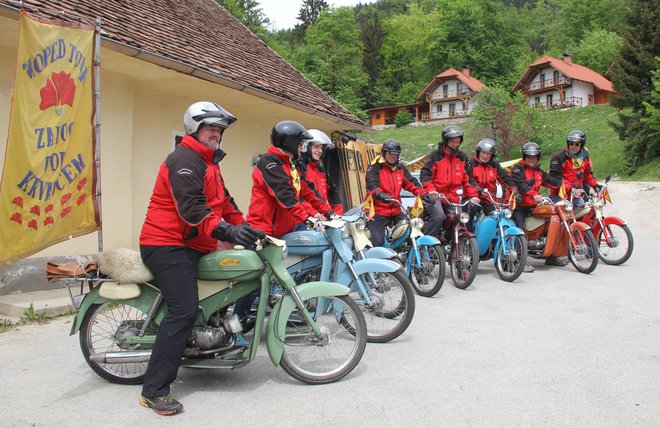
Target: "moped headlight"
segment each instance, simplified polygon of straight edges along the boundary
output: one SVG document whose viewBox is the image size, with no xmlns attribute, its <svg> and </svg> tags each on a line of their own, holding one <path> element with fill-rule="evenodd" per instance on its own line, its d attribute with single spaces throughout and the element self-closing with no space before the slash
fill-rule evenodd
<svg viewBox="0 0 660 428">
<path fill-rule="evenodd" d="M 346 239 L 350 237 L 350 232 L 346 224 L 342 227 L 341 231 L 341 235 L 342 239 Z"/>
<path fill-rule="evenodd" d="M 565 201 L 564 208 L 565 206 L 566 211 L 572 211 L 573 209 L 573 203 L 569 201 Z"/>
<path fill-rule="evenodd" d="M 363 231 L 364 230 L 367 228 L 367 223 L 366 219 L 362 218 L 358 218 L 354 223 L 355 226 L 357 230 Z"/>
<path fill-rule="evenodd" d="M 460 215 L 459 220 L 460 218 L 460 222 L 465 224 L 469 222 L 470 217 L 469 213 L 465 212 L 462 212 Z"/>
<path fill-rule="evenodd" d="M 599 209 L 603 206 L 602 205 L 600 201 L 594 201 L 592 204 L 593 208 L 598 209 Z"/>
<path fill-rule="evenodd" d="M 505 218 L 509 219 L 512 218 L 513 212 L 511 209 L 506 209 L 505 211 L 504 209 L 504 214 Z"/>
<path fill-rule="evenodd" d="M 424 224 L 424 220 L 420 218 L 413 218 L 410 223 L 413 227 L 421 230 L 423 228 Z"/>
</svg>

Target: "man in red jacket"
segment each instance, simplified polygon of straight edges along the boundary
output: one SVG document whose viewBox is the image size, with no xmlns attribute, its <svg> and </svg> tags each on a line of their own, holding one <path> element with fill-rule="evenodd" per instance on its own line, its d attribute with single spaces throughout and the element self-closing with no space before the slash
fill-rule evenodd
<svg viewBox="0 0 660 428">
<path fill-rule="evenodd" d="M 415 195 L 422 195 L 426 198 L 425 192 L 417 180 L 409 172 L 403 164 L 399 162 L 401 147 L 397 141 L 389 140 L 382 145 L 381 156 L 377 157 L 368 168 L 366 176 L 366 188 L 371 194 L 374 206 L 375 216 L 367 223 L 371 234 L 371 241 L 374 246 L 382 246 L 384 242 L 384 233 L 386 225 L 391 222 L 395 222 L 405 218 L 400 206 L 401 200 L 400 194 L 402 187 Z M 400 204 L 395 204 L 396 200 Z"/>
<path fill-rule="evenodd" d="M 140 237 L 140 250 L 143 261 L 153 274 L 169 310 L 160 324 L 145 376 L 140 404 L 162 415 L 172 415 L 182 411 L 184 406 L 170 395 L 170 385 L 176 378 L 179 365 L 194 325 L 198 308 L 197 274 L 199 258 L 216 249 L 218 239 L 250 247 L 254 246 L 256 240 L 266 238 L 264 233 L 253 229 L 246 223 L 224 184 L 218 164 L 226 154 L 219 148 L 223 133 L 236 119 L 223 108 L 213 102 L 199 102 L 191 105 L 184 114 L 184 127 L 186 134 L 181 142 L 162 164 L 157 177 Z"/>
<path fill-rule="evenodd" d="M 334 145 L 328 136 L 320 130 L 310 129 L 308 131 L 313 138 L 302 145 L 300 156 L 296 164 L 298 166 L 302 178 L 316 194 L 318 198 L 330 204 L 334 213 L 339 215 L 343 214 L 343 207 L 339 190 L 331 178 L 326 172 L 323 166 L 323 158 L 325 151 L 334 148 Z"/>
<path fill-rule="evenodd" d="M 247 221 L 253 228 L 264 231 L 268 234 L 278 238 L 294 230 L 296 225 L 302 223 L 315 223 L 334 214 L 330 206 L 326 202 L 319 200 L 304 180 L 300 178 L 300 173 L 294 162 L 298 156 L 301 144 L 313 138 L 302 125 L 293 121 L 283 121 L 276 124 L 271 131 L 271 145 L 255 166 L 252 176 L 253 182 L 251 202 L 248 211 Z M 304 200 L 310 204 L 303 204 Z"/>
<path fill-rule="evenodd" d="M 478 209 L 479 200 L 478 193 L 473 180 L 471 168 L 467 156 L 458 149 L 463 141 L 463 131 L 457 125 L 451 125 L 444 128 L 441 135 L 441 141 L 437 149 L 430 154 L 420 172 L 420 180 L 425 189 L 437 200 L 430 206 L 429 218 L 425 226 L 424 233 L 428 235 L 437 236 L 446 215 L 446 209 L 438 198 L 441 193 L 454 203 L 462 202 L 457 193 L 458 188 L 463 190 L 463 200 L 469 198 L 474 206 L 469 208 L 471 214 Z"/>
</svg>

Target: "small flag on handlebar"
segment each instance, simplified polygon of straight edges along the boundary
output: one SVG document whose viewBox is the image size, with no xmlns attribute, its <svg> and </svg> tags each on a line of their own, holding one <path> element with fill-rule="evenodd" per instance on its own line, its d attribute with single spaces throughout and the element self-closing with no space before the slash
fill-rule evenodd
<svg viewBox="0 0 660 428">
<path fill-rule="evenodd" d="M 516 209 L 516 200 L 514 192 L 511 192 L 509 198 L 509 203 L 512 211 Z"/>
<path fill-rule="evenodd" d="M 565 200 L 567 197 L 567 195 L 565 185 L 563 181 L 559 190 L 558 195 L 561 199 Z"/>
<path fill-rule="evenodd" d="M 413 205 L 411 209 L 411 216 L 415 218 L 420 217 L 422 214 L 424 210 L 423 204 L 422 200 L 420 196 L 417 196 Z"/>
<path fill-rule="evenodd" d="M 602 192 L 602 197 L 610 203 L 612 203 L 607 187 L 605 187 Z"/>
<path fill-rule="evenodd" d="M 367 196 L 367 197 L 365 201 L 362 206 L 363 210 L 367 213 L 367 217 L 370 221 L 375 215 L 375 209 L 373 201 L 373 197 L 371 193 Z"/>
</svg>

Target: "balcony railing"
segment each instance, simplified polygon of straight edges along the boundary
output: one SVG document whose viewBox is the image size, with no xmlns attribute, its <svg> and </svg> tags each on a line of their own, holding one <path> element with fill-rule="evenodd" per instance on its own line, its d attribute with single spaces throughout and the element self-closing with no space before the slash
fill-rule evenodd
<svg viewBox="0 0 660 428">
<path fill-rule="evenodd" d="M 582 98 L 578 97 L 569 97 L 562 100 L 554 100 L 550 102 L 542 103 L 537 103 L 533 105 L 536 107 L 558 109 L 573 107 L 582 107 Z"/>
<path fill-rule="evenodd" d="M 435 112 L 430 114 L 430 119 L 427 113 L 426 116 L 422 115 L 422 120 L 427 120 L 442 119 L 453 117 L 458 117 L 465 116 L 470 114 L 471 110 L 462 110 L 458 111 L 449 112 L 451 111 Z"/>
<path fill-rule="evenodd" d="M 464 89 L 449 91 L 442 91 L 436 92 L 431 100 L 435 100 L 455 98 L 462 97 L 473 97 L 475 94 L 475 92 L 466 88 Z"/>
<path fill-rule="evenodd" d="M 540 81 L 534 82 L 528 85 L 526 91 L 529 92 L 542 90 L 559 86 L 564 85 L 570 84 L 570 79 L 563 76 L 556 78 L 547 79 Z"/>
</svg>

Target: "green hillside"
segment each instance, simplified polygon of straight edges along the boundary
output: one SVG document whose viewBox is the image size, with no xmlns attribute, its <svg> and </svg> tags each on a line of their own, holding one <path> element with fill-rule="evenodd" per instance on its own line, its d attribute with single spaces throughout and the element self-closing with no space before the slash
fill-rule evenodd
<svg viewBox="0 0 660 428">
<path fill-rule="evenodd" d="M 609 105 L 596 105 L 588 107 L 543 112 L 545 122 L 552 140 L 539 142 L 542 147 L 542 165 L 547 168 L 551 154 L 564 148 L 566 134 L 572 129 L 579 129 L 587 133 L 587 144 L 594 167 L 596 178 L 600 180 L 610 174 L 623 180 L 638 181 L 660 181 L 660 159 L 643 166 L 632 176 L 624 176 L 623 171 L 624 145 L 607 121 L 617 121 L 617 111 Z M 442 128 L 451 122 L 429 126 L 409 126 L 402 128 L 389 129 L 378 131 L 374 134 L 360 134 L 361 138 L 378 144 L 391 139 L 399 141 L 403 149 L 402 157 L 406 162 L 429 153 L 439 142 Z M 472 157 L 476 143 L 484 136 L 476 134 L 474 125 L 468 121 L 459 124 L 465 133 L 465 138 L 462 149 Z"/>
</svg>

